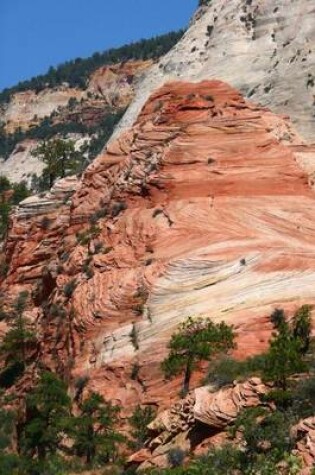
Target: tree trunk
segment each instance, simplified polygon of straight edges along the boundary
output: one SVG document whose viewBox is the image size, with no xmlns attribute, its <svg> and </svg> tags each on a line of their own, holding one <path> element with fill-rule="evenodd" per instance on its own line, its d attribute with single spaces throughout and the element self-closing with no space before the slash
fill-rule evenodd
<svg viewBox="0 0 315 475">
<path fill-rule="evenodd" d="M 192 356 L 188 356 L 187 362 L 185 370 L 183 385 L 183 394 L 185 395 L 188 393 L 189 389 L 190 381 L 192 373 L 193 359 L 193 357 Z"/>
</svg>

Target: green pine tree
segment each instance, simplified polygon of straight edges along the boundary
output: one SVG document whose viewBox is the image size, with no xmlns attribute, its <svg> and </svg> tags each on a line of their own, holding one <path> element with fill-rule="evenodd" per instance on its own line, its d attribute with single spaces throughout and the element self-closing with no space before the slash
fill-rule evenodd
<svg viewBox="0 0 315 475">
<path fill-rule="evenodd" d="M 274 382 L 282 391 L 286 391 L 288 386 L 288 378 L 296 373 L 302 372 L 307 370 L 307 365 L 304 359 L 305 347 L 305 342 L 307 339 L 307 332 L 304 333 L 305 328 L 304 323 L 304 312 L 302 320 L 297 315 L 293 329 L 285 319 L 277 326 L 277 330 L 273 335 L 270 341 L 270 345 L 266 357 L 266 366 L 264 370 L 265 376 L 268 379 Z"/>
<path fill-rule="evenodd" d="M 24 315 L 28 296 L 28 292 L 21 292 L 13 305 L 12 312 L 6 315 L 7 321 L 10 328 L 4 336 L 0 346 L 0 353 L 4 355 L 7 365 L 19 363 L 25 368 L 28 362 L 28 354 L 27 350 L 32 346 L 36 344 L 36 337 L 35 333 L 32 329 L 30 323 Z"/>
<path fill-rule="evenodd" d="M 80 404 L 80 415 L 75 418 L 72 425 L 72 435 L 74 442 L 73 447 L 78 456 L 85 457 L 86 463 L 90 464 L 94 462 L 96 458 L 102 463 L 106 463 L 114 459 L 116 454 L 117 444 L 124 441 L 123 436 L 116 432 L 115 428 L 118 418 L 119 408 L 106 401 L 100 394 L 93 392 Z"/>
<path fill-rule="evenodd" d="M 176 333 L 172 335 L 168 347 L 170 351 L 168 356 L 162 363 L 162 369 L 166 377 L 171 377 L 184 372 L 183 391 L 186 394 L 189 389 L 190 380 L 197 363 L 201 361 L 209 361 L 214 355 L 228 350 L 234 348 L 234 335 L 232 327 L 222 322 L 218 324 L 214 323 L 209 319 L 196 319 L 188 318 L 188 320 L 181 325 Z"/>
<path fill-rule="evenodd" d="M 57 138 L 45 141 L 36 148 L 32 153 L 35 156 L 39 158 L 47 165 L 43 171 L 43 177 L 48 177 L 49 187 L 53 187 L 54 181 L 58 178 L 63 178 L 66 176 L 77 172 L 82 164 L 83 158 L 79 152 L 75 150 L 75 143 L 71 140 L 64 140 Z"/>
<path fill-rule="evenodd" d="M 67 388 L 64 382 L 59 379 L 55 374 L 48 372 L 43 372 L 37 385 L 26 397 L 26 422 L 22 430 L 20 446 L 24 455 L 41 461 L 45 460 L 48 456 L 52 456 L 56 453 L 65 434 L 69 426 L 71 401 L 67 393 Z"/>
</svg>

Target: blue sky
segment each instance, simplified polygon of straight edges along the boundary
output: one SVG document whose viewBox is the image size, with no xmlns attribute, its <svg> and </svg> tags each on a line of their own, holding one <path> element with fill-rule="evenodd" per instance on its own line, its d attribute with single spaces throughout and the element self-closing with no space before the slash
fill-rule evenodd
<svg viewBox="0 0 315 475">
<path fill-rule="evenodd" d="M 56 65 L 69 59 L 88 56 L 95 51 L 101 51 L 110 47 L 117 46 L 142 38 L 150 37 L 186 26 L 197 5 L 197 0 L 0 0 L 0 89 L 14 85 L 21 80 L 28 79 L 35 75 L 43 73 L 52 65 Z"/>
</svg>

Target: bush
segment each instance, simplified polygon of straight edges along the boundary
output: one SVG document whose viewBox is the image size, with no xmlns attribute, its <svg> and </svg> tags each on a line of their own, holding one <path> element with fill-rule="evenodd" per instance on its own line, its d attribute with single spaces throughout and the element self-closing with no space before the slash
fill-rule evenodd
<svg viewBox="0 0 315 475">
<path fill-rule="evenodd" d="M 178 467 L 182 465 L 184 461 L 186 453 L 181 449 L 177 447 L 173 447 L 175 448 L 170 449 L 167 455 L 168 461 L 171 467 Z"/>
<path fill-rule="evenodd" d="M 143 408 L 139 405 L 138 405 L 129 420 L 130 425 L 132 429 L 131 434 L 133 439 L 130 444 L 134 450 L 140 449 L 148 438 L 149 431 L 147 426 L 155 419 L 156 415 L 156 410 L 150 406 L 147 406 Z"/>
<path fill-rule="evenodd" d="M 50 226 L 51 222 L 51 220 L 46 216 L 44 216 L 41 221 L 41 228 L 44 230 L 48 230 Z"/>
<path fill-rule="evenodd" d="M 220 387 L 225 385 L 232 384 L 234 380 L 243 380 L 254 375 L 260 375 L 263 373 L 266 363 L 266 354 L 261 354 L 246 359 L 242 361 L 238 361 L 231 357 L 226 356 L 217 360 L 211 366 L 207 376 L 205 379 L 205 383 L 209 383 L 214 384 Z"/>
<path fill-rule="evenodd" d="M 111 212 L 111 216 L 114 217 L 118 216 L 121 212 L 127 209 L 127 204 L 123 202 L 117 202 L 113 204 Z"/>
<path fill-rule="evenodd" d="M 66 298 L 70 298 L 72 295 L 75 289 L 77 284 L 75 279 L 72 279 L 64 285 L 63 291 L 64 295 Z"/>
</svg>

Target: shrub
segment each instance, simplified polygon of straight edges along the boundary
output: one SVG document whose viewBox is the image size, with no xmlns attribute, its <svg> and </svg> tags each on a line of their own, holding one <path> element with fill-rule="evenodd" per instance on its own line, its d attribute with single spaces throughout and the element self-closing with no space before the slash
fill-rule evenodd
<svg viewBox="0 0 315 475">
<path fill-rule="evenodd" d="M 134 449 L 140 449 L 144 444 L 148 437 L 149 431 L 147 426 L 149 425 L 151 421 L 155 419 L 156 415 L 156 411 L 152 406 L 141 407 L 139 404 L 135 409 L 132 416 L 129 418 L 129 422 L 132 429 L 131 433 L 133 440 L 130 445 Z"/>
<path fill-rule="evenodd" d="M 76 287 L 77 283 L 75 279 L 72 279 L 64 285 L 63 290 L 64 295 L 66 298 L 70 298 L 72 295 Z"/>
<path fill-rule="evenodd" d="M 168 461 L 171 467 L 178 467 L 182 465 L 184 461 L 185 457 L 185 451 L 178 447 L 175 447 L 170 449 L 167 455 Z"/>
<path fill-rule="evenodd" d="M 44 216 L 41 221 L 41 225 L 40 223 L 42 229 L 47 230 L 49 229 L 51 222 L 51 220 L 46 216 Z"/>
<path fill-rule="evenodd" d="M 113 204 L 111 211 L 111 216 L 114 217 L 118 216 L 121 212 L 127 209 L 127 204 L 124 202 L 117 202 Z"/>
<path fill-rule="evenodd" d="M 139 372 L 141 367 L 140 367 L 139 363 L 135 362 L 132 366 L 130 378 L 133 380 L 137 380 L 138 378 Z"/>
<path fill-rule="evenodd" d="M 231 357 L 227 356 L 221 358 L 214 362 L 211 366 L 207 376 L 205 379 L 205 383 L 209 383 L 214 384 L 220 387 L 233 383 L 233 381 L 239 379 L 243 380 L 249 378 L 250 376 L 262 374 L 266 364 L 266 354 L 261 354 L 246 359 L 242 361 L 238 361 Z"/>
<path fill-rule="evenodd" d="M 132 329 L 130 333 L 130 336 L 132 344 L 135 350 L 139 350 L 138 331 L 136 327 L 136 325 L 133 321 L 132 325 Z"/>
</svg>

